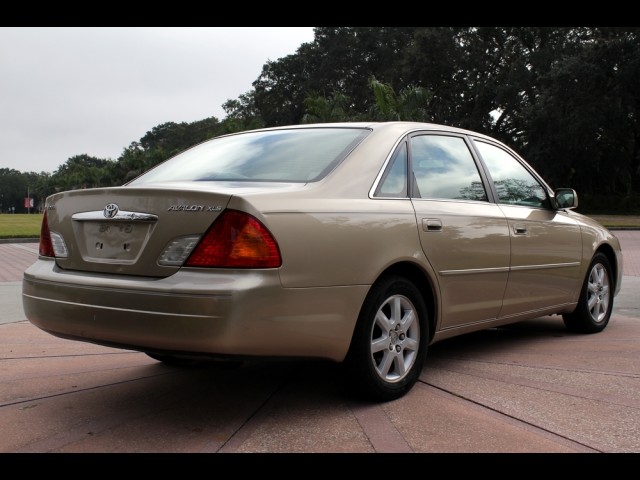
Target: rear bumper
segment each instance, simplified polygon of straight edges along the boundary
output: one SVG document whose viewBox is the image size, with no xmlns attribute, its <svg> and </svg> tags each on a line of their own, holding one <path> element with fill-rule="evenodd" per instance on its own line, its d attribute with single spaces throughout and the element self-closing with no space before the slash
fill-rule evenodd
<svg viewBox="0 0 640 480">
<path fill-rule="evenodd" d="M 185 269 L 169 277 L 161 279 L 78 273 L 59 270 L 53 260 L 39 259 L 24 272 L 22 298 L 26 318 L 37 327 L 54 335 L 87 342 L 136 350 L 193 354 L 271 357 L 307 357 L 342 361 L 346 355 L 361 305 L 368 289 L 364 286 L 308 288 L 282 288 L 277 270 L 246 270 L 212 271 Z"/>
</svg>

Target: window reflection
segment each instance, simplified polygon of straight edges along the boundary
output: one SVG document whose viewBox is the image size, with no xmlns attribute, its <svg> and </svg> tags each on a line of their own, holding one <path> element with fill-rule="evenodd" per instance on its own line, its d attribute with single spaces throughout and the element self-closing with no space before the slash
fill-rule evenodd
<svg viewBox="0 0 640 480">
<path fill-rule="evenodd" d="M 458 137 L 433 135 L 419 135 L 411 138 L 411 159 L 419 193 L 418 197 L 425 198 L 487 201 L 487 195 L 473 158 L 464 140 Z"/>
<path fill-rule="evenodd" d="M 389 166 L 375 196 L 400 198 L 407 196 L 407 148 L 404 141 L 395 151 L 389 163 Z"/>
<path fill-rule="evenodd" d="M 488 168 L 496 189 L 499 203 L 504 204 L 511 204 L 536 207 L 546 207 L 548 203 L 548 198 L 545 190 L 530 172 L 515 158 L 507 152 L 493 145 L 476 140 L 476 145 Z"/>
<path fill-rule="evenodd" d="M 275 131 L 257 131 L 219 137 L 196 146 L 160 164 L 130 183 L 132 186 L 158 182 L 183 181 L 273 181 L 300 182 L 316 181 L 322 178 L 350 153 L 353 149 L 370 131 L 365 129 L 353 128 L 307 128 Z"/>
</svg>

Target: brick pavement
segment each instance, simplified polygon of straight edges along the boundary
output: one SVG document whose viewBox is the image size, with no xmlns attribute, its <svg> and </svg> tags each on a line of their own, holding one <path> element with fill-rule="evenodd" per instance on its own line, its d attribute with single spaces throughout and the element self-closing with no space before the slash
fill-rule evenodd
<svg viewBox="0 0 640 480">
<path fill-rule="evenodd" d="M 610 326 L 599 335 L 577 335 L 567 332 L 557 318 L 545 317 L 507 328 L 496 328 L 444 341 L 431 347 L 427 364 L 416 387 L 405 398 L 383 404 L 361 404 L 342 394 L 334 366 L 317 363 L 251 363 L 239 369 L 204 368 L 183 370 L 162 365 L 141 354 L 55 338 L 23 320 L 0 325 L 0 453 L 33 452 L 177 452 L 335 453 L 340 452 L 493 453 L 640 452 L 639 347 L 640 323 L 625 312 L 614 316 Z M 23 272 L 37 257 L 37 243 L 0 245 L 0 286 L 18 293 Z M 640 282 L 640 232 L 620 231 L 627 285 L 633 288 Z"/>
</svg>

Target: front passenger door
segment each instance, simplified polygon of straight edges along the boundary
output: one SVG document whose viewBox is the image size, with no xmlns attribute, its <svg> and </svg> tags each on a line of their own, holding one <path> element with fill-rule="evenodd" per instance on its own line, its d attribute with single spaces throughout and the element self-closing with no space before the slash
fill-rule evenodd
<svg viewBox="0 0 640 480">
<path fill-rule="evenodd" d="M 492 178 L 498 203 L 508 221 L 511 246 L 510 273 L 500 318 L 537 310 L 542 306 L 563 305 L 571 302 L 576 296 L 575 285 L 579 285 L 580 267 L 582 248 L 580 227 L 565 211 L 553 209 L 545 188 L 529 169 L 510 153 L 496 145 L 476 139 L 474 142 Z"/>
</svg>

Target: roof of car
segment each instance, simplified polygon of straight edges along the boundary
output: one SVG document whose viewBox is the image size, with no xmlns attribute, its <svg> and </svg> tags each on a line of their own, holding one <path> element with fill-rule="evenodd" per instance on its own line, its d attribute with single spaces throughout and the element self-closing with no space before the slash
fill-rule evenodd
<svg viewBox="0 0 640 480">
<path fill-rule="evenodd" d="M 405 130 L 407 134 L 412 131 L 421 130 L 444 131 L 455 133 L 467 134 L 494 140 L 493 138 L 484 134 L 478 132 L 452 126 L 440 124 L 424 122 L 406 121 L 388 121 L 384 122 L 374 121 L 368 122 L 345 122 L 323 123 L 316 123 L 278 126 L 257 129 L 257 131 L 279 130 L 286 129 L 323 128 L 366 128 L 374 130 L 385 129 L 389 128 L 399 130 Z"/>
</svg>

